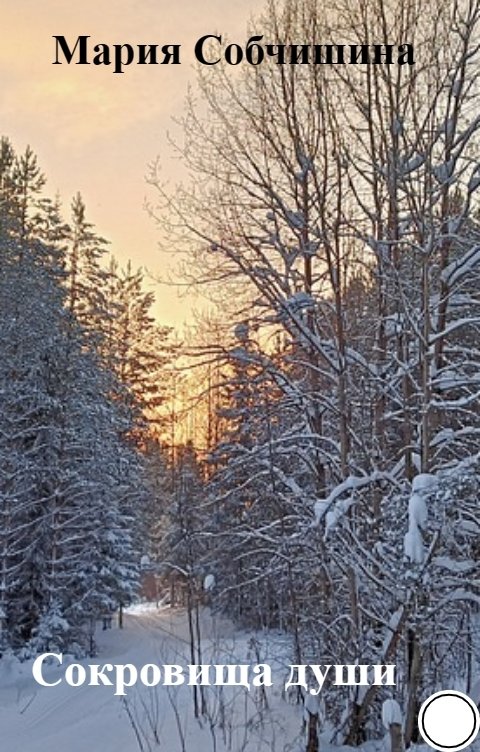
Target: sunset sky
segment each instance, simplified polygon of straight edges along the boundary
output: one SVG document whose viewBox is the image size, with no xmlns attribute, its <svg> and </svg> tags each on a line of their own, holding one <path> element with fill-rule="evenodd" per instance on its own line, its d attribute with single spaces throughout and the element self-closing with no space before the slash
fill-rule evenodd
<svg viewBox="0 0 480 752">
<path fill-rule="evenodd" d="M 148 164 L 159 156 L 164 176 L 174 181 L 178 171 L 172 148 L 168 145 L 167 131 L 176 130 L 171 118 L 181 115 L 188 84 L 194 82 L 193 47 L 200 36 L 218 31 L 240 43 L 245 42 L 247 22 L 259 4 L 249 0 L 234 3 L 221 0 L 178 0 L 174 3 L 163 0 L 85 0 L 78 4 L 61 0 L 7 0 L 2 9 L 0 56 L 0 92 L 1 134 L 9 136 L 19 153 L 30 143 L 48 179 L 47 194 L 60 193 L 66 213 L 72 196 L 80 190 L 86 203 L 89 218 L 112 244 L 112 250 L 122 264 L 130 258 L 135 266 L 146 266 L 153 274 L 163 274 L 171 261 L 158 251 L 155 225 L 143 207 L 146 198 L 156 198 L 144 181 Z M 91 35 L 91 43 L 182 44 L 182 65 L 132 65 L 121 75 L 112 73 L 112 66 L 53 65 L 55 50 L 53 35 L 63 35 L 73 44 L 78 35 Z M 174 289 L 162 285 L 156 288 L 158 302 L 156 310 L 160 321 L 179 326 L 190 317 L 190 300 L 179 299 Z"/>
</svg>

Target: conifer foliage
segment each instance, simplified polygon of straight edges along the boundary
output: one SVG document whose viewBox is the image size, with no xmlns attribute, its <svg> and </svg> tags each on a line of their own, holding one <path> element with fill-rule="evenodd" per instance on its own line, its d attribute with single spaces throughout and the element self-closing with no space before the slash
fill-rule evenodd
<svg viewBox="0 0 480 752">
<path fill-rule="evenodd" d="M 120 368 L 109 368 L 105 354 L 109 334 L 117 319 L 114 301 L 108 300 L 108 273 L 100 263 L 105 244 L 86 219 L 85 207 L 79 195 L 73 201 L 71 226 L 62 220 L 58 202 L 51 203 L 40 194 L 46 181 L 30 148 L 19 158 L 5 137 L 0 144 L 0 621 L 0 648 L 31 651 L 55 649 L 95 650 L 93 635 L 96 618 L 130 602 L 137 590 L 139 552 L 138 530 L 148 488 L 141 454 L 131 438 L 138 427 L 130 405 L 130 384 L 122 381 Z"/>
</svg>

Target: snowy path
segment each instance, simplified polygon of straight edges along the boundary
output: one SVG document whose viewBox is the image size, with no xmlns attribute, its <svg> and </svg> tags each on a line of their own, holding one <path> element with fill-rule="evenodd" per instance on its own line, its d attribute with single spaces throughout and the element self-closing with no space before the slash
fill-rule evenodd
<svg viewBox="0 0 480 752">
<path fill-rule="evenodd" d="M 269 711 L 262 711 L 257 690 L 248 693 L 242 687 L 224 688 L 221 694 L 216 687 L 208 697 L 212 730 L 207 721 L 200 725 L 193 717 L 190 687 L 127 688 L 128 708 L 137 726 L 144 731 L 140 746 L 122 698 L 114 696 L 114 687 L 92 686 L 71 687 L 65 683 L 51 688 L 38 687 L 31 675 L 31 664 L 13 664 L 10 670 L 3 660 L 0 668 L 0 752 L 214 752 L 301 752 L 305 747 L 301 732 L 302 712 L 299 707 L 286 703 L 275 685 L 268 692 Z M 82 664 L 94 663 L 133 664 L 138 668 L 149 663 L 186 665 L 190 664 L 187 620 L 184 612 L 141 607 L 125 615 L 125 630 L 99 631 L 96 636 L 99 649 L 98 657 Z M 215 621 L 205 614 L 202 620 L 202 660 L 206 663 L 257 663 L 249 647 L 250 635 L 235 632 L 228 623 Z M 286 654 L 282 636 L 261 641 L 261 662 L 271 663 L 282 676 L 283 662 L 278 653 Z M 386 752 L 390 745 L 380 741 L 362 746 L 362 752 Z M 322 737 L 321 752 L 341 752 L 347 748 L 332 747 Z M 51 668 L 46 676 L 52 681 L 63 676 L 63 668 Z M 148 716 L 153 719 L 159 743 L 155 743 Z"/>
<path fill-rule="evenodd" d="M 95 687 L 85 686 L 74 688 L 64 683 L 52 688 L 40 688 L 32 678 L 30 665 L 22 664 L 20 672 L 17 665 L 13 674 L 0 677 L 0 752 L 135 752 L 140 749 L 122 699 L 114 696 L 114 687 L 102 686 Z M 96 635 L 100 654 L 90 663 L 131 663 L 138 667 L 148 663 L 169 663 L 188 664 L 188 632 L 185 615 L 167 610 L 142 609 L 126 615 L 124 630 L 99 631 Z M 192 719 L 189 688 L 170 689 L 171 699 L 166 688 L 160 687 L 156 690 L 143 690 L 143 696 L 134 688 L 127 690 L 127 699 L 134 716 L 139 719 L 142 714 L 141 697 L 158 697 L 158 728 L 161 744 L 154 749 L 175 752 L 182 749 L 178 723 L 184 732 L 187 752 L 201 752 L 212 749 L 212 740 L 208 728 L 201 729 Z M 210 619 L 203 624 L 203 649 L 208 652 L 210 643 L 222 644 L 226 655 L 233 650 L 233 635 L 227 625 L 221 624 L 221 636 Z M 233 752 L 240 748 L 240 742 L 233 740 L 242 724 L 234 720 L 232 715 L 231 743 Z M 270 743 L 263 745 L 254 731 L 249 731 L 252 735 L 253 748 L 271 749 Z M 50 682 L 64 675 L 62 668 L 52 669 L 48 675 Z M 177 723 L 172 706 L 172 699 L 178 713 Z M 243 647 L 235 639 L 235 652 Z M 144 739 L 145 751 L 150 749 Z"/>
<path fill-rule="evenodd" d="M 112 687 L 101 686 L 97 687 L 84 686 L 76 688 L 64 684 L 50 688 L 39 687 L 31 677 L 30 666 L 24 666 L 24 674 L 0 678 L 0 748 L 2 752 L 96 752 L 133 752 L 138 746 L 121 699 L 114 696 Z M 144 611 L 126 615 L 124 631 L 116 629 L 98 633 L 99 656 L 91 662 L 132 663 L 138 667 L 169 655 L 177 657 L 187 635 L 184 620 L 168 611 Z M 52 681 L 62 674 L 60 670 L 51 672 Z M 130 690 L 129 695 L 135 695 L 135 690 Z"/>
</svg>

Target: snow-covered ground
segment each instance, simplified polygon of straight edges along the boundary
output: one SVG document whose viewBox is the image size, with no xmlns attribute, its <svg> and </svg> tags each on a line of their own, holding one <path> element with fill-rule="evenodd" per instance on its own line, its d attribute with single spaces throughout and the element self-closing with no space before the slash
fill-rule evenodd
<svg viewBox="0 0 480 752">
<path fill-rule="evenodd" d="M 35 683 L 31 674 L 31 664 L 2 660 L 0 666 L 0 752 L 152 752 L 162 750 L 172 752 L 299 752 L 305 749 L 301 708 L 286 701 L 282 694 L 283 682 L 275 683 L 263 698 L 259 687 L 247 693 L 242 687 L 214 688 L 208 691 L 209 716 L 200 723 L 194 719 L 192 709 L 192 687 L 130 688 L 125 698 L 115 697 L 113 688 L 108 686 L 91 686 L 71 687 L 64 683 L 53 688 L 42 688 Z M 190 663 L 187 620 L 184 612 L 143 606 L 131 610 L 126 616 L 124 630 L 113 629 L 96 634 L 100 654 L 92 662 L 142 665 L 150 663 L 186 665 Z M 235 632 L 228 623 L 218 622 L 205 613 L 202 620 L 202 661 L 220 663 L 270 663 L 278 676 L 284 676 L 281 655 L 282 638 L 263 639 L 252 645 L 251 635 Z M 378 752 L 388 749 L 387 740 L 365 746 L 364 752 Z M 48 669 L 49 681 L 62 676 L 64 668 L 52 667 Z M 326 739 L 321 744 L 322 752 L 340 748 L 331 748 Z"/>
<path fill-rule="evenodd" d="M 197 751 L 201 752 L 213 749 L 213 735 L 219 749 L 262 749 L 262 737 L 272 740 L 279 731 L 287 732 L 278 713 L 274 713 L 270 722 L 261 723 L 257 708 L 257 697 L 241 688 L 225 688 L 225 694 L 235 692 L 242 700 L 242 708 L 230 706 L 228 697 L 223 708 L 220 702 L 212 703 L 211 722 L 200 725 L 193 719 L 190 687 L 128 688 L 126 698 L 114 697 L 114 688 L 106 686 L 69 687 L 66 683 L 50 688 L 42 688 L 34 682 L 31 672 L 31 662 L 0 661 L 0 749 L 4 752 L 130 752 L 154 749 Z M 125 615 L 125 629 L 99 630 L 96 636 L 100 655 L 90 662 L 143 665 L 150 663 L 187 665 L 189 661 L 188 627 L 184 612 L 138 607 Z M 204 616 L 202 648 L 207 656 L 215 645 L 217 655 L 222 654 L 225 662 L 256 662 L 254 657 L 249 658 L 246 640 L 233 633 L 228 624 L 217 626 L 214 620 Z M 51 666 L 45 673 L 51 683 L 63 675 L 64 668 Z M 292 708 L 290 715 L 298 720 L 298 710 Z M 223 713 L 224 731 L 220 731 Z M 155 734 L 160 742 L 155 747 Z"/>
</svg>

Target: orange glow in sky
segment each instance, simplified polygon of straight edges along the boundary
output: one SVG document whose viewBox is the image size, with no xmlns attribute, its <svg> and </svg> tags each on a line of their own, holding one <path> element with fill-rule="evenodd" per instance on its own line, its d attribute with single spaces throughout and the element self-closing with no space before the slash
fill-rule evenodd
<svg viewBox="0 0 480 752">
<path fill-rule="evenodd" d="M 247 22 L 259 4 L 249 0 L 234 3 L 223 0 L 178 0 L 174 2 L 162 0 L 85 0 L 78 4 L 61 0 L 18 0 L 4 4 L 0 29 L 0 96 L 1 134 L 9 137 L 18 153 L 31 144 L 48 179 L 46 192 L 52 196 L 59 191 L 66 213 L 73 194 L 80 190 L 86 203 L 89 220 L 96 225 L 99 233 L 111 241 L 111 249 L 122 265 L 130 258 L 135 266 L 144 266 L 155 275 L 164 275 L 172 259 L 158 250 L 156 227 L 144 208 L 145 199 L 156 198 L 145 181 L 148 165 L 159 156 L 163 174 L 174 183 L 179 169 L 167 137 L 167 131 L 175 132 L 174 117 L 181 115 L 188 84 L 195 81 L 193 49 L 197 39 L 203 35 L 217 32 L 240 44 L 246 41 Z M 113 74 L 112 66 L 54 65 L 55 47 L 54 35 L 63 35 L 73 44 L 78 35 L 90 35 L 92 44 L 182 44 L 181 65 L 131 65 L 121 74 Z M 162 323 L 179 326 L 190 318 L 191 301 L 179 297 L 174 289 L 162 285 L 155 288 L 157 299 L 156 314 Z"/>
</svg>

